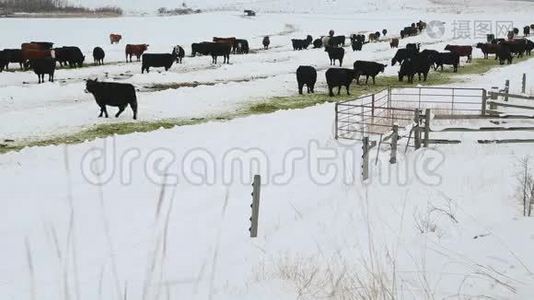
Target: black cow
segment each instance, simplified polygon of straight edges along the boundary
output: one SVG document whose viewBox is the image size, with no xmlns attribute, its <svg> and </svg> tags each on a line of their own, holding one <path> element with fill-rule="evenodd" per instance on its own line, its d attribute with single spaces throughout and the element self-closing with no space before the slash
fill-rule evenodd
<svg viewBox="0 0 534 300">
<path fill-rule="evenodd" d="M 418 29 L 414 26 L 410 26 L 412 27 L 406 27 L 402 30 L 401 31 L 401 38 L 407 37 L 410 36 L 414 36 L 418 34 Z"/>
<path fill-rule="evenodd" d="M 313 46 L 315 49 L 322 48 L 323 44 L 322 46 L 322 39 L 320 38 L 317 39 L 313 41 Z"/>
<path fill-rule="evenodd" d="M 426 81 L 432 62 L 426 56 L 422 55 L 417 55 L 414 57 L 410 57 L 404 60 L 401 66 L 399 73 L 399 81 L 403 82 L 403 77 L 407 75 L 408 83 L 413 83 L 413 79 L 416 73 L 420 82 L 422 74 L 425 82 Z"/>
<path fill-rule="evenodd" d="M 417 28 L 420 32 L 424 30 L 427 26 L 428 25 L 424 22 L 420 20 L 420 22 L 419 20 L 416 24 Z"/>
<path fill-rule="evenodd" d="M 292 45 L 294 50 L 300 50 L 307 49 L 310 44 L 312 43 L 313 39 L 311 35 L 308 35 L 306 39 L 300 40 L 302 39 L 292 39 Z"/>
<path fill-rule="evenodd" d="M 119 116 L 129 104 L 133 112 L 133 120 L 137 119 L 137 109 L 138 107 L 136 93 L 134 86 L 130 84 L 105 82 L 99 82 L 96 80 L 87 80 L 86 85 L 86 90 L 93 95 L 100 109 L 100 118 L 104 115 L 108 119 L 108 114 L 106 106 L 114 106 L 119 108 L 119 110 L 114 117 L 119 117 Z"/>
<path fill-rule="evenodd" d="M 388 31 L 386 30 L 388 29 L 383 29 L 382 31 L 382 35 L 385 37 L 386 36 Z"/>
<path fill-rule="evenodd" d="M 422 51 L 421 51 L 419 55 L 422 55 L 426 57 L 434 64 L 436 60 L 436 58 L 439 54 L 439 52 L 435 50 L 432 50 L 426 49 Z"/>
<path fill-rule="evenodd" d="M 4 50 L 0 51 L 0 71 L 1 73 L 4 69 L 9 63 L 9 59 Z"/>
<path fill-rule="evenodd" d="M 361 41 L 354 40 L 351 44 L 353 51 L 361 51 L 362 49 L 363 43 Z"/>
<path fill-rule="evenodd" d="M 150 67 L 164 67 L 166 72 L 167 71 L 168 71 L 176 60 L 176 56 L 177 55 L 164 53 L 165 54 L 152 54 L 146 53 L 142 55 L 142 73 L 144 73 L 145 69 L 148 74 L 149 72 Z"/>
<path fill-rule="evenodd" d="M 477 43 L 476 48 L 481 49 L 485 59 L 487 59 L 489 58 L 489 54 L 496 54 L 501 45 L 497 44 L 489 43 Z"/>
<path fill-rule="evenodd" d="M 172 54 L 176 56 L 176 62 L 181 64 L 184 57 L 185 57 L 185 53 L 184 49 L 180 46 L 175 46 L 173 49 Z"/>
<path fill-rule="evenodd" d="M 381 33 L 378 31 L 376 31 L 374 35 L 375 35 L 376 40 L 379 40 L 381 36 Z"/>
<path fill-rule="evenodd" d="M 54 59 L 55 58 L 49 57 L 48 58 L 44 58 L 34 59 L 30 60 L 30 64 L 34 72 L 38 77 L 38 82 L 40 83 L 44 83 L 44 79 L 45 75 L 49 75 L 49 81 L 52 82 L 54 81 L 54 75 L 56 67 L 56 63 Z"/>
<path fill-rule="evenodd" d="M 85 57 L 81 51 L 78 47 L 74 47 L 66 47 L 58 48 L 54 49 L 56 61 L 60 63 L 61 66 L 68 63 L 69 67 L 82 67 Z"/>
<path fill-rule="evenodd" d="M 330 38 L 329 42 L 329 46 L 334 47 L 338 47 L 343 46 L 344 48 L 345 44 L 346 38 L 343 34 L 342 36 L 334 36 Z"/>
<path fill-rule="evenodd" d="M 268 49 L 270 44 L 270 40 L 269 36 L 265 36 L 263 39 L 262 43 L 264 47 L 265 51 L 266 50 Z"/>
<path fill-rule="evenodd" d="M 340 68 L 342 65 L 345 52 L 344 48 L 331 47 L 329 46 L 325 48 L 325 51 L 328 52 L 328 55 L 330 59 L 330 65 L 335 65 L 335 61 L 338 60 L 339 60 L 340 64 Z"/>
<path fill-rule="evenodd" d="M 365 42 L 365 35 L 361 34 L 353 34 L 350 36 L 351 42 L 357 41 L 362 43 L 363 45 Z"/>
<path fill-rule="evenodd" d="M 416 51 L 416 53 L 419 53 L 420 49 L 420 43 L 409 43 L 406 45 L 406 49 L 412 49 Z"/>
<path fill-rule="evenodd" d="M 21 71 L 24 67 L 23 65 L 24 63 L 22 55 L 22 50 L 20 49 L 4 49 L 4 54 L 7 60 L 8 60 L 8 64 L 5 65 L 7 71 L 8 68 L 9 70 L 9 63 L 18 63 L 20 66 Z"/>
<path fill-rule="evenodd" d="M 96 47 L 93 49 L 93 53 L 94 63 L 99 65 L 103 65 L 104 63 L 105 54 L 104 50 L 100 47 Z"/>
<path fill-rule="evenodd" d="M 299 94 L 303 94 L 303 88 L 305 84 L 307 87 L 307 92 L 310 93 L 314 93 L 314 87 L 317 80 L 317 72 L 315 68 L 310 66 L 299 66 L 299 67 L 296 72 Z"/>
<path fill-rule="evenodd" d="M 192 57 L 195 57 L 197 53 L 201 54 L 202 55 L 209 55 L 211 47 L 211 45 L 216 44 L 212 42 L 202 42 L 200 43 L 194 43 L 191 45 L 192 51 Z"/>
<path fill-rule="evenodd" d="M 530 34 L 530 26 L 525 26 L 523 32 L 525 36 L 529 36 Z"/>
<path fill-rule="evenodd" d="M 236 39 L 234 43 L 233 50 L 233 54 L 248 54 L 249 52 L 249 44 L 247 40 L 243 39 Z"/>
<path fill-rule="evenodd" d="M 508 47 L 512 53 L 513 54 L 517 55 L 518 57 L 522 57 L 526 51 L 527 45 L 526 40 L 522 39 L 513 39 L 515 40 L 504 41 L 500 43 L 500 45 Z"/>
<path fill-rule="evenodd" d="M 435 55 L 433 60 L 435 65 L 435 70 L 437 70 L 439 66 L 443 72 L 443 65 L 452 65 L 453 67 L 454 72 L 457 72 L 459 63 L 460 63 L 460 57 L 457 53 L 449 52 L 441 52 L 436 55 Z"/>
<path fill-rule="evenodd" d="M 398 49 L 394 57 L 391 62 L 392 66 L 396 64 L 396 62 L 399 62 L 401 64 L 406 58 L 413 57 L 417 55 L 417 51 L 413 49 L 408 49 L 404 48 L 406 49 Z"/>
<path fill-rule="evenodd" d="M 230 55 L 232 48 L 231 46 L 225 43 L 214 43 L 214 44 L 210 46 L 210 50 L 209 53 L 212 57 L 212 62 L 213 64 L 217 64 L 217 58 L 220 56 L 224 57 L 223 64 L 225 63 L 229 64 Z"/>
<path fill-rule="evenodd" d="M 342 86 L 346 87 L 347 95 L 350 95 L 350 85 L 355 77 L 355 72 L 353 69 L 339 68 L 331 68 L 326 71 L 326 77 L 327 83 L 329 90 L 329 96 L 334 96 L 333 89 L 334 87 L 338 87 L 338 95 L 340 95 L 341 88 Z"/>
<path fill-rule="evenodd" d="M 500 46 L 497 51 L 496 56 L 499 60 L 500 65 L 504 65 L 507 60 L 508 65 L 509 64 L 512 64 L 513 60 L 512 53 L 509 46 L 504 45 L 500 45 Z"/>
<path fill-rule="evenodd" d="M 367 85 L 369 77 L 372 77 L 373 81 L 373 84 L 375 84 L 375 78 L 379 73 L 384 72 L 385 68 L 388 65 L 384 65 L 379 63 L 366 61 L 361 61 L 359 60 L 354 63 L 354 67 L 355 75 L 357 82 L 358 85 L 359 83 L 359 78 L 362 74 L 366 76 L 366 82 L 365 82 Z"/>
</svg>

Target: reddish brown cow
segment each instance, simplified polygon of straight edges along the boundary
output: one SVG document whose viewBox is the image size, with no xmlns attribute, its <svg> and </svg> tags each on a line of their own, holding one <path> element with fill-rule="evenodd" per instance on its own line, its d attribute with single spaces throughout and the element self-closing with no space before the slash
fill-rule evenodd
<svg viewBox="0 0 534 300">
<path fill-rule="evenodd" d="M 110 34 L 110 40 L 111 44 L 118 43 L 121 41 L 122 37 L 122 35 L 118 34 Z"/>
<path fill-rule="evenodd" d="M 43 50 L 49 50 L 51 49 L 47 44 L 43 43 L 38 43 L 33 42 L 29 43 L 24 43 L 20 46 L 22 50 L 26 49 Z"/>
<path fill-rule="evenodd" d="M 236 39 L 235 37 L 223 38 L 218 37 L 214 37 L 212 42 L 226 44 L 230 46 L 232 49 L 235 54 L 236 46 Z"/>
<path fill-rule="evenodd" d="M 134 54 L 137 58 L 137 61 L 140 61 L 140 58 L 142 55 L 147 49 L 149 45 L 147 44 L 139 44 L 135 45 L 131 44 L 127 44 L 125 49 L 126 57 L 126 62 L 128 62 L 128 57 L 130 62 L 132 61 L 132 57 Z"/>
<path fill-rule="evenodd" d="M 224 43 L 229 44 L 233 46 L 236 40 L 236 38 L 234 37 L 224 38 L 214 37 L 213 40 L 213 42 L 220 43 Z"/>
<path fill-rule="evenodd" d="M 485 60 L 486 59 L 488 59 L 488 55 L 491 54 L 497 54 L 501 46 L 502 45 L 497 44 L 487 43 L 478 43 L 476 47 L 480 49 L 483 52 Z M 496 58 L 497 60 L 497 55 Z"/>
<path fill-rule="evenodd" d="M 30 68 L 29 62 L 32 60 L 47 58 L 55 58 L 55 51 L 53 50 L 47 50 L 33 49 L 23 48 L 21 52 L 22 61 L 26 69 Z"/>
<path fill-rule="evenodd" d="M 390 42 L 390 47 L 393 48 L 398 48 L 399 44 L 399 39 L 397 38 L 393 38 Z"/>
<path fill-rule="evenodd" d="M 471 62 L 472 60 L 472 51 L 473 47 L 471 46 L 448 45 L 447 45 L 445 48 L 445 50 L 447 50 L 453 53 L 457 54 L 461 57 L 466 56 L 467 58 L 467 62 Z"/>
</svg>

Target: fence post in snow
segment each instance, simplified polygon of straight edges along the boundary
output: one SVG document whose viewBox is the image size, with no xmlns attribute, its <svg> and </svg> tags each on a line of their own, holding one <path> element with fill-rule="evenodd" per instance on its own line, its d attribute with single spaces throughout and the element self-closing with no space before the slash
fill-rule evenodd
<svg viewBox="0 0 534 300">
<path fill-rule="evenodd" d="M 398 132 L 398 126 L 399 125 L 395 124 L 392 129 L 393 132 L 391 138 L 391 149 L 390 162 L 391 164 L 395 164 L 397 162 L 396 158 L 397 154 Z"/>
<path fill-rule="evenodd" d="M 371 111 L 372 121 L 374 124 L 375 108 L 375 94 L 372 94 L 372 100 Z"/>
<path fill-rule="evenodd" d="M 251 205 L 252 213 L 252 215 L 250 219 L 251 223 L 251 227 L 249 229 L 251 238 L 256 238 L 257 236 L 258 228 L 259 208 L 260 194 L 261 180 L 261 176 L 259 175 L 255 175 L 252 187 L 253 185 L 253 190 L 252 195 L 253 201 Z"/>
<path fill-rule="evenodd" d="M 492 101 L 490 103 L 490 109 L 493 110 L 497 109 L 497 106 L 495 105 L 495 101 L 498 100 L 498 95 L 499 91 L 498 87 L 492 87 L 492 88 L 490 92 L 490 98 Z"/>
<path fill-rule="evenodd" d="M 486 115 L 487 103 L 487 93 L 486 89 L 483 89 L 482 96 L 482 100 L 481 115 L 484 116 Z"/>
<path fill-rule="evenodd" d="M 367 137 L 363 137 L 362 143 L 363 141 L 362 150 L 363 151 L 362 158 L 362 180 L 364 181 L 368 179 L 369 175 L 369 137 L 365 136 Z"/>
<path fill-rule="evenodd" d="M 426 109 L 425 112 L 425 124 L 424 143 L 424 147 L 428 147 L 429 145 L 430 124 L 431 115 L 431 111 L 430 109 Z"/>
<path fill-rule="evenodd" d="M 526 73 L 523 73 L 522 80 L 522 92 L 523 94 L 526 93 Z"/>
<path fill-rule="evenodd" d="M 414 145 L 416 150 L 420 148 L 421 146 L 421 132 L 420 123 L 421 125 L 420 118 L 420 110 L 416 108 L 415 113 L 414 121 L 416 124 L 413 130 L 414 132 Z"/>
<path fill-rule="evenodd" d="M 504 101 L 508 101 L 508 95 L 509 93 L 510 81 L 508 80 L 505 81 L 505 86 L 504 90 L 505 96 Z"/>
</svg>

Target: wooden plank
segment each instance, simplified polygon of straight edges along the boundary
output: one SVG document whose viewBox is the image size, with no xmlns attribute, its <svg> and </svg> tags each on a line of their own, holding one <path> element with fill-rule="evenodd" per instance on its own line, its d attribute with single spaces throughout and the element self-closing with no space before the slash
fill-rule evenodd
<svg viewBox="0 0 534 300">
<path fill-rule="evenodd" d="M 488 127 L 472 128 L 452 127 L 450 128 L 446 128 L 439 130 L 431 130 L 431 132 L 479 132 L 498 131 L 534 131 L 534 127 Z"/>
<path fill-rule="evenodd" d="M 523 109 L 534 110 L 534 107 L 530 106 L 520 105 L 514 104 L 504 103 L 493 101 L 489 101 L 488 103 L 498 106 L 504 107 L 515 108 Z"/>
<path fill-rule="evenodd" d="M 504 93 L 498 92 L 500 93 L 495 93 L 499 96 L 504 97 L 508 96 L 510 98 L 514 98 L 526 100 L 534 100 L 534 96 L 529 96 L 514 94 Z"/>
<path fill-rule="evenodd" d="M 459 140 L 455 140 L 437 139 L 431 139 L 427 141 L 429 142 L 427 143 L 432 144 L 459 144 L 462 142 Z"/>
<path fill-rule="evenodd" d="M 483 144 L 501 144 L 520 143 L 534 143 L 534 139 L 504 139 L 500 140 L 478 140 L 478 143 Z"/>
</svg>

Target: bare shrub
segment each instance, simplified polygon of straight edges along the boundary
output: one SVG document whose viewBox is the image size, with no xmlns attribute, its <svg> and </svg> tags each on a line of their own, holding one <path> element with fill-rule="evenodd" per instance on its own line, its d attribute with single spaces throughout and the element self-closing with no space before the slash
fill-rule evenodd
<svg viewBox="0 0 534 300">
<path fill-rule="evenodd" d="M 523 215 L 528 217 L 532 216 L 532 209 L 534 205 L 534 177 L 531 170 L 530 165 L 529 157 L 525 157 L 520 160 L 520 170 L 517 176 L 518 185 L 517 188 L 517 197 L 521 204 L 523 209 Z"/>
</svg>

